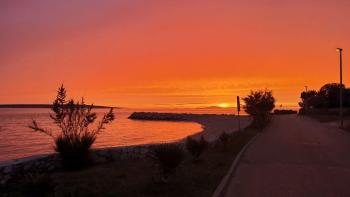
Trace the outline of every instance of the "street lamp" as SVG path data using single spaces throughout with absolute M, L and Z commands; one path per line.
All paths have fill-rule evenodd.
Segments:
M 337 48 L 338 53 L 339 51 L 340 57 L 340 108 L 339 106 L 340 110 L 340 127 L 343 128 L 343 96 L 342 91 L 343 87 L 342 78 L 342 53 L 343 49 L 341 48 Z

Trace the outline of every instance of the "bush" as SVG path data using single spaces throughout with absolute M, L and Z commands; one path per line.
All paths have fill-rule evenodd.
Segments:
M 91 127 L 97 118 L 96 113 L 92 112 L 93 106 L 94 105 L 86 106 L 83 99 L 79 102 L 75 102 L 74 100 L 66 101 L 66 91 L 63 85 L 58 89 L 57 96 L 53 103 L 52 108 L 54 115 L 49 115 L 59 129 L 56 133 L 50 130 L 40 127 L 34 119 L 29 127 L 35 131 L 43 133 L 52 137 L 55 143 L 55 149 L 61 156 L 64 167 L 70 169 L 74 169 L 82 167 L 90 163 L 89 152 L 92 145 L 95 142 L 97 135 L 105 129 L 105 125 L 111 123 L 114 119 L 113 107 L 109 111 L 109 112 L 104 115 L 101 120 L 93 130 Z
M 253 117 L 253 121 L 252 125 L 253 127 L 261 129 L 267 125 L 271 118 L 271 113 L 275 106 L 275 99 L 272 95 L 271 91 L 264 90 L 266 91 L 252 91 L 247 97 L 243 98 L 243 99 L 245 103 L 244 108 L 246 112 L 247 113 Z
M 71 169 L 73 169 L 85 166 L 90 164 L 91 162 L 90 155 L 89 157 L 89 152 L 90 148 L 96 139 L 96 135 L 88 134 L 75 138 L 68 138 L 61 135 L 56 138 L 55 141 L 55 151 L 59 152 L 62 158 L 63 164 L 63 165 Z
M 208 148 L 208 143 L 204 138 L 202 135 L 200 140 L 196 140 L 190 137 L 187 138 L 186 143 L 186 147 L 187 149 L 195 159 L 198 159 L 203 152 Z
M 151 148 L 150 157 L 154 162 L 154 163 L 158 170 L 159 176 L 161 180 L 161 182 L 167 182 L 168 179 L 170 175 L 174 173 L 179 165 L 183 162 L 185 154 L 184 150 L 181 144 L 161 144 L 155 146 Z
M 230 142 L 231 138 L 230 134 L 226 133 L 227 132 L 222 132 L 218 139 L 217 143 L 217 147 L 218 146 L 224 147 L 222 148 L 226 151 L 228 148 L 229 140 Z

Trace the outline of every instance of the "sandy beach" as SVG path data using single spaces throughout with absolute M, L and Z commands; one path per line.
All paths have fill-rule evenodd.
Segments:
M 200 124 L 203 125 L 203 131 L 199 133 L 192 135 L 194 137 L 198 139 L 200 136 L 204 136 L 204 137 L 207 141 L 212 142 L 216 140 L 223 132 L 230 133 L 238 131 L 238 117 L 236 116 L 215 115 L 199 116 L 193 115 L 189 120 Z M 247 116 L 242 116 L 240 117 L 240 121 L 241 129 L 242 129 L 248 126 L 251 122 L 251 117 Z

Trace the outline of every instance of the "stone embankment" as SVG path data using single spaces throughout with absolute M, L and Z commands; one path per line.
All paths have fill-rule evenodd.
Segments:
M 6 162 L 0 164 L 0 186 L 5 185 L 11 181 L 16 180 L 31 174 L 40 173 L 47 173 L 62 169 L 61 161 L 60 157 L 56 154 L 49 154 L 47 155 L 33 156 L 31 157 L 23 158 Z M 91 154 L 92 160 L 97 164 L 112 161 L 127 159 L 137 158 L 141 158 L 146 157 L 147 153 L 152 145 L 153 146 L 155 144 L 149 145 L 126 146 L 122 147 L 115 147 L 99 149 L 92 149 Z

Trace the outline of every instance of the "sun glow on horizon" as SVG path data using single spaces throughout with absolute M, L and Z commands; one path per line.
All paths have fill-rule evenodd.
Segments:
M 228 108 L 231 106 L 227 103 L 220 103 L 216 106 L 223 108 Z

